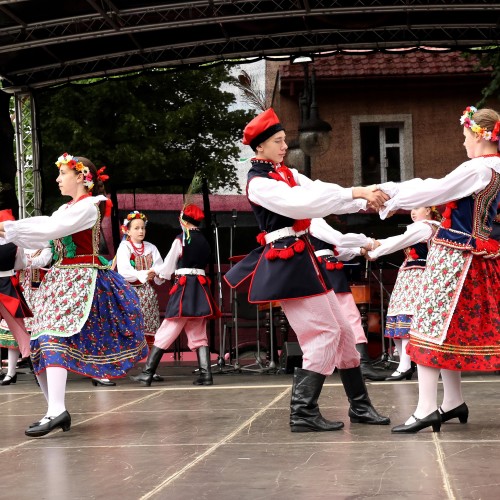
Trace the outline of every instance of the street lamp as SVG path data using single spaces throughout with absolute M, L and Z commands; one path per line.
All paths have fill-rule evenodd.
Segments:
M 317 157 L 323 155 L 329 148 L 331 141 L 331 134 L 332 128 L 330 124 L 320 119 L 316 97 L 316 80 L 314 66 L 309 77 L 309 63 L 313 60 L 309 57 L 296 57 L 293 62 L 303 64 L 304 72 L 304 90 L 301 94 L 299 101 L 300 108 L 299 139 L 299 144 L 300 148 L 304 153 L 304 166 L 303 171 L 304 175 L 311 177 L 311 158 Z

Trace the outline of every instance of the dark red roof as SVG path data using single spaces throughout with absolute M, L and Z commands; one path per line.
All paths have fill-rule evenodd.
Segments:
M 376 52 L 367 54 L 343 55 L 342 54 L 320 58 L 314 61 L 314 66 L 317 78 L 321 80 L 351 77 L 380 77 L 412 75 L 417 76 L 440 76 L 447 75 L 468 74 L 475 72 L 478 64 L 477 59 L 471 56 L 467 58 L 460 53 L 454 52 L 429 52 L 415 51 L 411 52 L 395 51 L 391 53 Z M 303 64 L 287 64 L 281 66 L 280 71 L 282 80 L 303 79 Z M 479 73 L 484 75 L 491 72 L 482 68 Z

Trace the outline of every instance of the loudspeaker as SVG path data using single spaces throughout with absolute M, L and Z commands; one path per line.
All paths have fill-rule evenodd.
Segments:
M 280 363 L 281 370 L 285 373 L 293 373 L 295 367 L 302 368 L 302 358 L 303 354 L 301 348 L 297 342 L 284 342 L 281 354 Z

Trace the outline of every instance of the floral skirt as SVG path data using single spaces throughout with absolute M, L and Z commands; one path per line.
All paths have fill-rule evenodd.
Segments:
M 103 378 L 115 378 L 124 377 L 128 371 L 134 367 L 138 361 L 147 356 L 148 350 L 144 335 L 144 326 L 138 296 L 129 284 L 117 273 L 107 270 L 98 270 L 95 289 L 88 317 L 79 333 L 67 337 L 41 333 L 31 340 L 31 356 L 35 373 L 43 372 L 47 367 L 55 366 L 62 367 L 72 372 L 85 376 Z
M 451 320 L 444 342 L 440 345 L 416 337 L 412 335 L 406 351 L 417 364 L 433 367 L 464 371 L 496 371 L 500 369 L 500 259 L 493 260 L 474 257 L 463 285 L 459 299 Z
M 411 326 L 412 316 L 405 314 L 400 314 L 395 316 L 387 316 L 386 321 L 385 337 L 399 339 L 406 339 L 410 337 L 409 331 Z
M 141 310 L 142 310 L 144 321 L 144 327 L 145 335 L 153 337 L 160 326 L 160 317 L 158 299 L 157 294 L 151 284 L 146 282 L 143 286 L 134 286 L 133 288 L 136 292 L 139 298 Z

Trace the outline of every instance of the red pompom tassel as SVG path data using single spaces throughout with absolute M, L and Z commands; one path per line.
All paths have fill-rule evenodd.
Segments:
M 323 258 L 321 257 L 317 257 L 318 262 L 321 264 L 323 262 Z
M 280 249 L 279 252 L 279 258 L 285 260 L 287 260 L 293 257 L 295 253 L 293 248 L 291 247 L 287 247 L 289 248 Z
M 186 283 L 187 279 L 185 275 L 182 275 L 179 279 L 178 281 L 179 285 L 184 286 Z
M 270 248 L 266 254 L 265 256 L 266 258 L 267 259 L 272 261 L 278 258 L 278 251 L 274 248 Z
M 342 262 L 339 262 L 335 263 L 335 267 L 338 271 L 339 270 L 343 269 L 344 265 Z
M 173 295 L 177 290 L 178 289 L 178 285 L 176 284 L 174 284 L 171 289 L 169 293 L 169 295 Z
M 293 225 L 292 227 L 294 231 L 298 232 L 303 231 L 309 228 L 311 223 L 311 219 L 305 219 L 301 220 L 296 220 Z
M 262 246 L 265 246 L 266 244 L 265 237 L 266 233 L 267 232 L 263 231 L 257 235 L 256 238 L 257 242 Z
M 199 275 L 198 278 L 199 283 L 202 285 L 206 284 L 207 281 L 205 277 L 201 275 Z
M 305 249 L 305 245 L 304 241 L 299 239 L 292 245 L 294 250 L 298 253 L 302 253 Z
M 414 260 L 420 259 L 419 258 L 419 256 L 414 248 L 412 248 L 409 253 L 409 256 Z
M 326 262 L 325 266 L 328 271 L 332 271 L 335 270 L 336 267 L 334 262 Z

